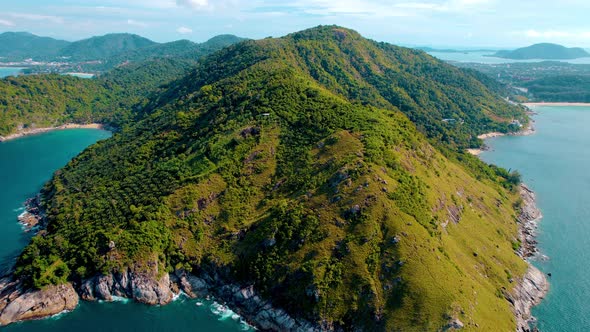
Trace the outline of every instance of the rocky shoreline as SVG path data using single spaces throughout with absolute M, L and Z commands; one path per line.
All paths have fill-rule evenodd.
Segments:
M 16 322 L 34 319 L 41 319 L 74 310 L 81 299 L 87 301 L 113 301 L 117 297 L 127 298 L 149 305 L 165 305 L 171 302 L 181 293 L 193 298 L 214 298 L 241 316 L 247 323 L 264 331 L 279 331 L 308 332 L 325 330 L 320 326 L 304 320 L 291 317 L 287 312 L 274 306 L 271 301 L 263 299 L 256 291 L 253 285 L 240 285 L 229 281 L 229 270 L 221 268 L 200 269 L 198 273 L 192 274 L 184 270 L 177 270 L 172 273 L 161 273 L 157 259 L 144 266 L 135 266 L 122 271 L 115 271 L 107 275 L 98 275 L 78 283 L 68 283 L 56 286 L 50 286 L 39 290 L 26 287 L 21 280 L 15 280 L 11 272 L 0 279 L 0 327 Z M 46 226 L 44 213 L 41 203 L 41 196 L 38 195 L 26 201 L 24 213 L 18 216 L 26 231 L 39 231 Z
M 528 259 L 539 254 L 536 238 L 536 232 L 538 223 L 542 218 L 542 214 L 536 204 L 536 197 L 534 192 L 524 184 L 521 184 L 519 188 L 519 194 L 522 200 L 518 217 L 518 238 L 520 242 L 520 246 L 516 253 L 528 263 L 528 269 L 524 275 L 516 280 L 517 284 L 511 293 L 506 295 L 507 300 L 513 305 L 514 312 L 516 319 L 518 332 L 527 332 L 538 331 L 534 324 L 536 320 L 531 313 L 531 309 L 542 301 L 549 290 L 549 283 L 544 273 L 543 273 L 530 263 Z M 508 135 L 516 136 L 528 136 L 536 133 L 534 126 L 535 120 L 531 119 L 529 125 L 521 131 L 514 133 Z M 468 149 L 467 152 L 477 156 L 484 151 L 489 150 L 488 146 L 484 144 L 481 149 Z M 479 139 L 484 139 L 507 135 L 500 133 L 491 133 L 478 136 Z M 528 114 L 533 116 L 535 113 L 529 109 Z
M 522 201 L 518 218 L 519 228 L 518 236 L 521 244 L 516 253 L 528 263 L 528 270 L 522 277 L 517 280 L 517 284 L 511 294 L 507 295 L 507 300 L 513 305 L 515 315 L 517 322 L 517 331 L 521 332 L 538 331 L 534 325 L 536 320 L 531 313 L 531 309 L 542 301 L 549 289 L 549 284 L 545 275 L 530 263 L 527 259 L 538 254 L 537 243 L 535 238 L 536 234 L 537 225 L 542 215 L 536 204 L 536 200 L 534 192 L 525 185 L 521 184 L 519 191 Z
M 75 310 L 80 300 L 93 301 L 99 300 L 113 301 L 115 297 L 129 298 L 141 303 L 152 305 L 164 305 L 172 302 L 177 295 L 183 293 L 192 298 L 214 298 L 230 308 L 242 317 L 245 321 L 263 331 L 278 331 L 311 332 L 324 330 L 320 326 L 301 319 L 295 319 L 282 309 L 274 307 L 272 303 L 259 296 L 252 285 L 247 286 L 229 283 L 218 273 L 202 272 L 197 276 L 180 269 L 157 279 L 157 271 L 147 272 L 141 270 L 127 269 L 128 270 L 107 275 L 96 276 L 76 285 L 71 283 L 55 286 L 50 286 L 40 290 L 27 289 L 20 280 L 13 280 L 10 276 L 0 279 L 0 327 L 16 322 L 34 319 L 40 319 Z
M 16 133 L 5 136 L 0 136 L 0 142 L 3 142 L 14 139 L 30 135 L 39 134 L 55 130 L 76 129 L 81 129 L 79 128 L 88 129 L 108 129 L 104 125 L 96 123 L 86 124 L 79 124 L 69 123 L 58 126 L 54 127 L 35 128 L 29 129 L 24 129 L 20 130 Z

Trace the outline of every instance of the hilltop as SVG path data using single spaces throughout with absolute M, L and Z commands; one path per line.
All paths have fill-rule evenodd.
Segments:
M 118 54 L 155 45 L 156 43 L 146 38 L 137 35 L 124 33 L 118 34 L 109 34 L 102 36 L 93 37 L 75 42 L 70 44 L 60 51 L 60 55 L 75 60 L 90 60 L 105 59 Z
M 141 62 L 157 58 L 181 58 L 185 60 L 196 60 L 202 56 L 245 39 L 231 35 L 218 35 L 202 43 L 197 43 L 186 40 L 181 40 L 165 43 L 158 43 L 138 35 L 126 33 L 115 33 L 97 36 L 73 42 L 62 41 L 47 37 L 41 37 L 25 32 L 7 32 L 0 35 L 0 62 L 14 61 L 18 62 L 30 59 L 43 62 L 30 67 L 27 63 L 27 72 L 36 73 L 78 71 L 87 71 L 97 73 L 103 73 L 122 65 Z M 57 62 L 59 66 L 43 64 L 50 61 Z
M 515 252 L 519 247 L 516 217 L 518 179 L 503 169 L 489 166 L 462 151 L 463 147 L 481 143 L 475 136 L 491 129 L 509 131 L 512 118 L 526 119 L 522 110 L 506 103 L 469 71 L 462 71 L 418 51 L 368 40 L 351 30 L 334 26 L 322 26 L 278 38 L 242 42 L 205 57 L 187 75 L 164 86 L 143 105 L 137 117 L 111 138 L 87 149 L 56 174 L 43 190 L 39 201 L 44 227 L 18 258 L 14 279 L 13 307 L 0 307 L 2 323 L 48 314 L 37 306 L 21 315 L 15 308 L 35 296 L 49 302 L 58 284 L 73 298 L 92 300 L 124 296 L 149 304 L 167 304 L 180 289 L 193 296 L 216 295 L 261 329 L 294 330 L 306 329 L 396 331 L 446 330 L 456 328 L 511 331 L 517 327 L 512 306 L 506 299 L 528 266 Z
M 59 40 L 48 37 L 41 37 L 25 32 L 5 32 L 0 35 L 0 55 L 2 61 L 19 59 L 17 60 L 22 60 L 30 58 L 50 58 L 57 57 L 59 53 L 62 49 L 70 44 L 69 42 L 63 40 Z
M 499 51 L 492 55 L 491 56 L 495 57 L 518 60 L 537 59 L 562 60 L 582 58 L 585 57 L 590 57 L 590 54 L 582 48 L 568 48 L 561 45 L 548 43 L 541 43 L 510 51 Z

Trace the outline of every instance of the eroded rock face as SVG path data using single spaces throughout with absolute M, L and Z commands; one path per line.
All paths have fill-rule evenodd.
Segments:
M 530 324 L 534 319 L 531 314 L 531 310 L 535 305 L 539 304 L 549 290 L 549 284 L 544 274 L 528 262 L 529 267 L 524 276 L 518 280 L 516 285 L 512 292 L 507 298 L 512 304 L 517 323 L 517 331 L 522 332 L 534 331 L 536 329 L 531 329 Z M 523 201 L 518 218 L 519 224 L 519 237 L 521 241 L 521 246 L 517 252 L 524 259 L 534 256 L 538 253 L 536 238 L 536 232 L 537 224 L 542 217 L 542 212 L 537 208 L 535 193 L 523 184 L 520 187 L 520 195 Z
M 0 281 L 0 325 L 7 325 L 14 322 L 42 318 L 58 314 L 64 311 L 69 311 L 75 309 L 78 304 L 79 297 L 71 283 L 55 286 L 49 286 L 41 290 L 25 290 L 20 282 L 11 280 L 10 278 L 5 278 Z
M 203 297 L 212 296 L 223 302 L 250 322 L 262 330 L 273 331 L 310 332 L 323 330 L 318 326 L 304 320 L 294 318 L 282 309 L 274 307 L 271 302 L 258 296 L 253 286 L 242 286 L 235 284 L 230 284 L 216 273 L 212 274 L 205 273 L 196 276 L 179 269 L 172 274 L 165 274 L 159 278 L 152 272 L 139 272 L 128 269 L 122 272 L 117 272 L 88 279 L 78 286 L 78 293 L 70 283 L 57 286 L 50 286 L 42 290 L 26 290 L 20 282 L 14 281 L 10 278 L 0 279 L 0 325 L 6 325 L 18 321 L 43 318 L 74 309 L 78 305 L 79 298 L 90 301 L 99 300 L 112 301 L 114 296 L 130 298 L 142 303 L 153 305 L 164 305 L 172 301 L 174 295 L 181 291 L 192 297 Z
M 272 331 L 307 332 L 320 331 L 321 328 L 307 321 L 291 317 L 287 312 L 282 309 L 274 307 L 270 301 L 265 300 L 258 296 L 253 286 L 242 286 L 235 284 L 226 284 L 220 276 L 216 274 L 204 274 L 199 277 L 189 274 L 182 270 L 177 270 L 173 276 L 179 283 L 181 290 L 191 297 L 200 297 L 211 295 L 221 300 L 225 301 L 227 305 L 261 330 Z
M 529 324 L 532 318 L 531 311 L 532 307 L 540 303 L 549 289 L 549 284 L 544 274 L 532 265 L 530 265 L 528 271 L 514 289 L 512 296 L 509 300 L 514 306 L 514 310 L 517 320 L 517 331 L 527 332 L 532 331 Z
M 171 287 L 170 276 L 166 274 L 159 278 L 148 272 L 137 272 L 127 268 L 124 272 L 98 276 L 85 280 L 80 287 L 79 291 L 82 298 L 89 301 L 98 300 L 112 301 L 114 296 L 131 298 L 141 303 L 153 305 L 162 305 L 167 304 L 172 301 L 174 294 Z

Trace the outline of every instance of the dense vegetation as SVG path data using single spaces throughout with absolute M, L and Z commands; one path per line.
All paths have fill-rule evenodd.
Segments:
M 491 56 L 503 58 L 519 60 L 534 59 L 546 59 L 557 60 L 574 59 L 586 57 L 590 57 L 590 54 L 581 48 L 568 48 L 561 45 L 546 43 L 541 43 L 509 51 L 499 51 Z
M 156 45 L 156 43 L 146 38 L 133 34 L 122 33 L 118 34 L 109 34 L 102 36 L 97 36 L 74 42 L 70 44 L 60 51 L 60 55 L 69 59 L 78 61 L 106 59 L 119 54 Z
M 103 116 L 115 93 L 91 80 L 85 80 L 68 76 L 52 75 L 32 76 L 10 77 L 0 81 L 0 136 L 12 133 L 19 129 L 54 126 L 68 122 L 88 123 Z
M 541 78 L 524 83 L 522 86 L 528 88 L 528 92 L 533 96 L 534 100 L 552 102 L 590 102 L 590 75 L 560 75 Z
M 55 174 L 42 191 L 49 224 L 21 254 L 15 273 L 34 287 L 82 279 L 127 267 L 152 269 L 161 274 L 181 267 L 197 273 L 211 268 L 228 280 L 254 284 L 258 290 L 295 316 L 307 318 L 328 328 L 343 326 L 350 330 L 443 330 L 451 318 L 461 318 L 467 329 L 514 330 L 514 317 L 503 293 L 512 287 L 511 278 L 522 274 L 526 264 L 513 253 L 516 230 L 512 191 L 518 176 L 488 165 L 456 149 L 473 141 L 471 137 L 488 129 L 506 129 L 505 122 L 522 113 L 487 90 L 471 73 L 451 67 L 420 52 L 365 40 L 353 31 L 331 26 L 312 29 L 277 39 L 243 42 L 206 57 L 188 76 L 173 83 L 144 106 L 141 117 L 108 140 L 93 145 Z M 465 122 L 448 129 L 442 117 L 461 119 Z
M 116 67 L 144 62 L 151 59 L 158 58 L 170 58 L 196 61 L 201 57 L 207 55 L 230 45 L 240 42 L 244 39 L 231 35 L 219 35 L 203 43 L 196 43 L 186 40 L 181 40 L 167 43 L 157 44 L 120 53 L 106 58 L 99 63 L 87 63 L 79 65 L 84 71 L 95 72 L 104 72 Z
M 123 33 L 92 37 L 74 42 L 69 42 L 57 40 L 47 37 L 41 37 L 28 33 L 21 33 L 7 32 L 0 35 L 0 62 L 11 61 L 21 61 L 31 58 L 37 61 L 52 61 L 57 62 L 49 65 L 43 63 L 33 66 L 27 65 L 26 73 L 60 73 L 81 71 L 96 73 L 103 73 L 119 66 L 131 63 L 138 63 L 157 58 L 173 58 L 194 61 L 203 56 L 240 41 L 244 39 L 231 35 L 219 35 L 203 43 L 196 43 L 186 40 L 182 40 L 165 43 L 157 43 L 138 35 Z
M 475 70 L 488 76 L 487 80 L 494 80 L 511 88 L 506 89 L 499 86 L 500 90 L 495 90 L 505 96 L 509 96 L 513 99 L 519 101 L 576 102 L 590 102 L 590 64 L 576 64 L 554 61 L 546 61 L 537 63 L 486 64 L 466 63 L 454 63 L 459 66 Z M 492 86 L 487 82 L 488 87 Z

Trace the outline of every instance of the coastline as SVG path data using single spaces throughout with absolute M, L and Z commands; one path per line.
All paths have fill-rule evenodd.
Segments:
M 26 136 L 44 133 L 55 130 L 78 129 L 106 129 L 106 127 L 102 124 L 97 123 L 83 124 L 68 123 L 59 126 L 53 127 L 48 127 L 28 129 L 21 130 L 16 133 L 10 134 L 6 136 L 0 136 L 0 142 L 3 142 L 19 138 Z
M 590 103 L 572 102 L 534 102 L 530 103 L 523 103 L 522 105 L 527 106 L 525 107 L 545 106 L 580 106 L 589 107 Z
M 536 197 L 533 191 L 524 184 L 521 184 L 519 188 L 519 194 L 522 199 L 522 203 L 518 217 L 518 236 L 521 246 L 516 252 L 528 265 L 527 271 L 522 277 L 517 279 L 517 284 L 510 295 L 505 296 L 513 306 L 517 324 L 517 331 L 527 332 L 538 330 L 534 326 L 536 319 L 531 312 L 532 308 L 540 303 L 548 292 L 550 286 L 545 274 L 535 267 L 528 259 L 538 254 L 536 235 L 536 231 L 539 222 L 543 217 L 541 212 L 536 205 Z
M 477 136 L 478 139 L 486 140 L 486 139 L 504 136 L 527 136 L 535 134 L 536 130 L 535 131 L 534 125 L 535 121 L 531 118 L 529 125 L 525 128 L 517 132 L 511 133 L 492 132 L 483 134 Z M 466 149 L 467 152 L 475 156 L 478 156 L 485 151 L 490 150 L 485 144 L 480 148 L 474 148 Z
M 512 291 L 504 294 L 507 300 L 512 304 L 516 320 L 517 332 L 529 332 L 538 331 L 534 325 L 536 319 L 531 312 L 532 308 L 537 305 L 542 301 L 549 290 L 549 283 L 544 273 L 534 266 L 528 259 L 540 253 L 537 248 L 536 231 L 538 224 L 543 216 L 536 203 L 536 197 L 534 192 L 524 183 L 519 186 L 519 195 L 522 200 L 517 220 L 518 224 L 518 239 L 520 243 L 520 247 L 516 252 L 528 265 L 526 273 L 521 277 L 516 279 L 516 285 Z M 534 121 L 532 118 L 529 124 L 525 129 L 515 133 L 505 134 L 496 132 L 484 134 L 477 137 L 481 139 L 510 135 L 515 136 L 525 136 L 535 134 Z M 484 144 L 482 148 L 478 149 L 467 149 L 467 153 L 477 156 L 490 148 Z

